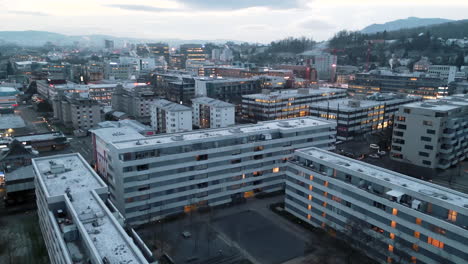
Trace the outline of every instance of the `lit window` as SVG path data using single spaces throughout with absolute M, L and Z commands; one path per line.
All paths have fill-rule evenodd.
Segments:
M 417 244 L 413 244 L 412 248 L 413 248 L 414 251 L 418 251 L 419 250 L 419 246 Z
M 310 175 L 309 180 L 311 180 L 312 181 L 314 177 L 313 175 Z
M 389 237 L 391 238 L 389 239 L 395 239 L 395 234 L 394 233 L 390 233 Z
M 391 226 L 392 228 L 396 228 L 397 223 L 395 221 L 391 221 Z
M 322 217 L 325 218 L 326 217 L 326 213 L 324 212 L 322 212 Z
M 328 196 L 328 192 L 324 192 L 324 196 L 327 197 Z
M 444 243 L 438 240 L 434 239 L 430 237 L 428 237 L 427 243 L 439 248 L 442 248 L 440 249 L 444 248 Z
M 311 211 L 312 207 L 309 203 L 308 208 L 309 211 L 310 209 Z
M 421 225 L 422 224 L 422 220 L 420 218 L 416 218 L 416 224 Z
M 416 264 L 417 262 L 417 258 L 413 256 L 411 258 L 411 262 L 412 264 Z
M 449 210 L 448 215 L 448 220 L 454 222 L 456 221 L 457 216 L 457 212 L 453 210 Z
M 279 167 L 275 167 L 277 168 L 273 168 L 273 173 L 278 173 L 280 171 Z
M 387 257 L 387 263 L 392 263 L 392 258 L 391 257 Z
M 309 213 L 307 216 L 308 220 L 312 219 L 311 218 L 311 215 Z
M 393 215 L 397 215 L 398 211 L 396 208 L 393 208 L 392 213 Z
M 419 239 L 420 237 L 420 232 L 414 231 L 414 237 Z
M 328 187 L 329 183 L 328 181 L 325 181 L 324 184 L 325 187 Z
M 392 245 L 388 245 L 388 250 L 391 252 L 393 252 L 394 248 L 394 246 Z
M 309 190 L 312 191 L 313 187 L 312 185 L 309 185 Z
M 323 202 L 322 206 L 323 204 L 323 207 L 325 207 L 327 206 L 327 202 Z
M 308 195 L 308 200 L 312 200 L 312 195 Z

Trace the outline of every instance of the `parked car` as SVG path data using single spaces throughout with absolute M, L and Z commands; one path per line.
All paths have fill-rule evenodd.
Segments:
M 376 153 L 380 156 L 382 156 L 386 155 L 386 152 L 385 151 L 379 151 Z
M 378 159 L 381 157 L 379 155 L 375 154 L 370 154 L 369 157 L 374 159 Z

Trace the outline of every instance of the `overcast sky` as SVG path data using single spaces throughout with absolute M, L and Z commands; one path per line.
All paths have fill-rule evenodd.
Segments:
M 411 16 L 428 18 L 437 17 L 452 19 L 466 19 L 468 11 L 468 0 L 292 0 L 93 0 L 0 0 L 0 30 L 42 30 L 72 35 L 95 34 L 105 34 L 123 37 L 155 38 L 204 39 L 208 40 L 221 39 L 228 39 L 263 43 L 289 36 L 305 36 L 320 40 L 326 40 L 341 29 L 358 30 L 372 23 L 382 23 Z

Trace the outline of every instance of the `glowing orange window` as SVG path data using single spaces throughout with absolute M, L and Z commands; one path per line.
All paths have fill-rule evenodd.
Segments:
M 419 239 L 420 237 L 420 232 L 414 231 L 414 237 Z
M 326 217 L 326 213 L 324 212 L 322 212 L 322 217 L 325 218 Z
M 328 192 L 324 192 L 324 196 L 327 197 L 328 196 Z
M 391 226 L 392 228 L 396 228 L 397 223 L 395 221 L 391 221 Z
M 323 204 L 323 207 L 325 207 L 327 206 L 327 202 L 323 202 L 322 206 Z
M 308 208 L 308 210 L 311 210 L 312 207 L 309 203 Z
M 273 173 L 278 173 L 280 171 L 279 167 L 275 167 L 277 168 L 273 168 Z
M 308 195 L 308 200 L 312 200 L 312 195 Z
M 444 243 L 438 240 L 434 239 L 430 237 L 428 237 L 427 243 L 439 248 L 444 248 Z
M 448 215 L 448 220 L 454 222 L 456 221 L 457 217 L 457 212 L 452 210 L 449 210 Z
M 419 250 L 419 246 L 417 244 L 413 244 L 412 248 L 413 248 L 414 251 L 418 251 Z
M 312 219 L 311 218 L 311 215 L 309 213 L 307 216 L 308 220 Z
M 328 187 L 329 186 L 329 182 L 327 181 L 325 181 L 324 184 L 325 187 Z
M 313 190 L 313 186 L 311 185 L 309 185 L 309 190 L 312 191 Z
M 392 245 L 388 245 L 388 250 L 391 252 L 393 252 L 394 248 L 394 246 Z
M 391 257 L 387 257 L 387 263 L 392 263 L 392 258 Z
M 417 262 L 417 258 L 413 256 L 411 258 L 411 262 L 412 264 L 416 264 Z
M 309 179 L 311 182 L 314 178 L 314 176 L 312 175 L 310 175 Z
M 395 234 L 394 233 L 390 233 L 389 237 L 391 238 L 389 239 L 393 239 L 391 240 L 395 239 Z
M 395 208 L 393 208 L 392 213 L 393 215 L 397 215 L 398 214 L 398 210 Z
M 422 224 L 422 220 L 420 218 L 416 218 L 416 224 L 421 225 Z

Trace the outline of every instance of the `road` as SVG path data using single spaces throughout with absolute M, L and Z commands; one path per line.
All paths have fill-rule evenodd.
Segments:
M 51 131 L 51 129 L 48 125 L 48 123 L 43 120 L 43 113 L 36 112 L 32 107 L 31 105 L 19 105 L 15 110 L 15 114 L 21 116 L 25 122 L 26 124 L 27 130 L 31 133 L 46 133 Z

